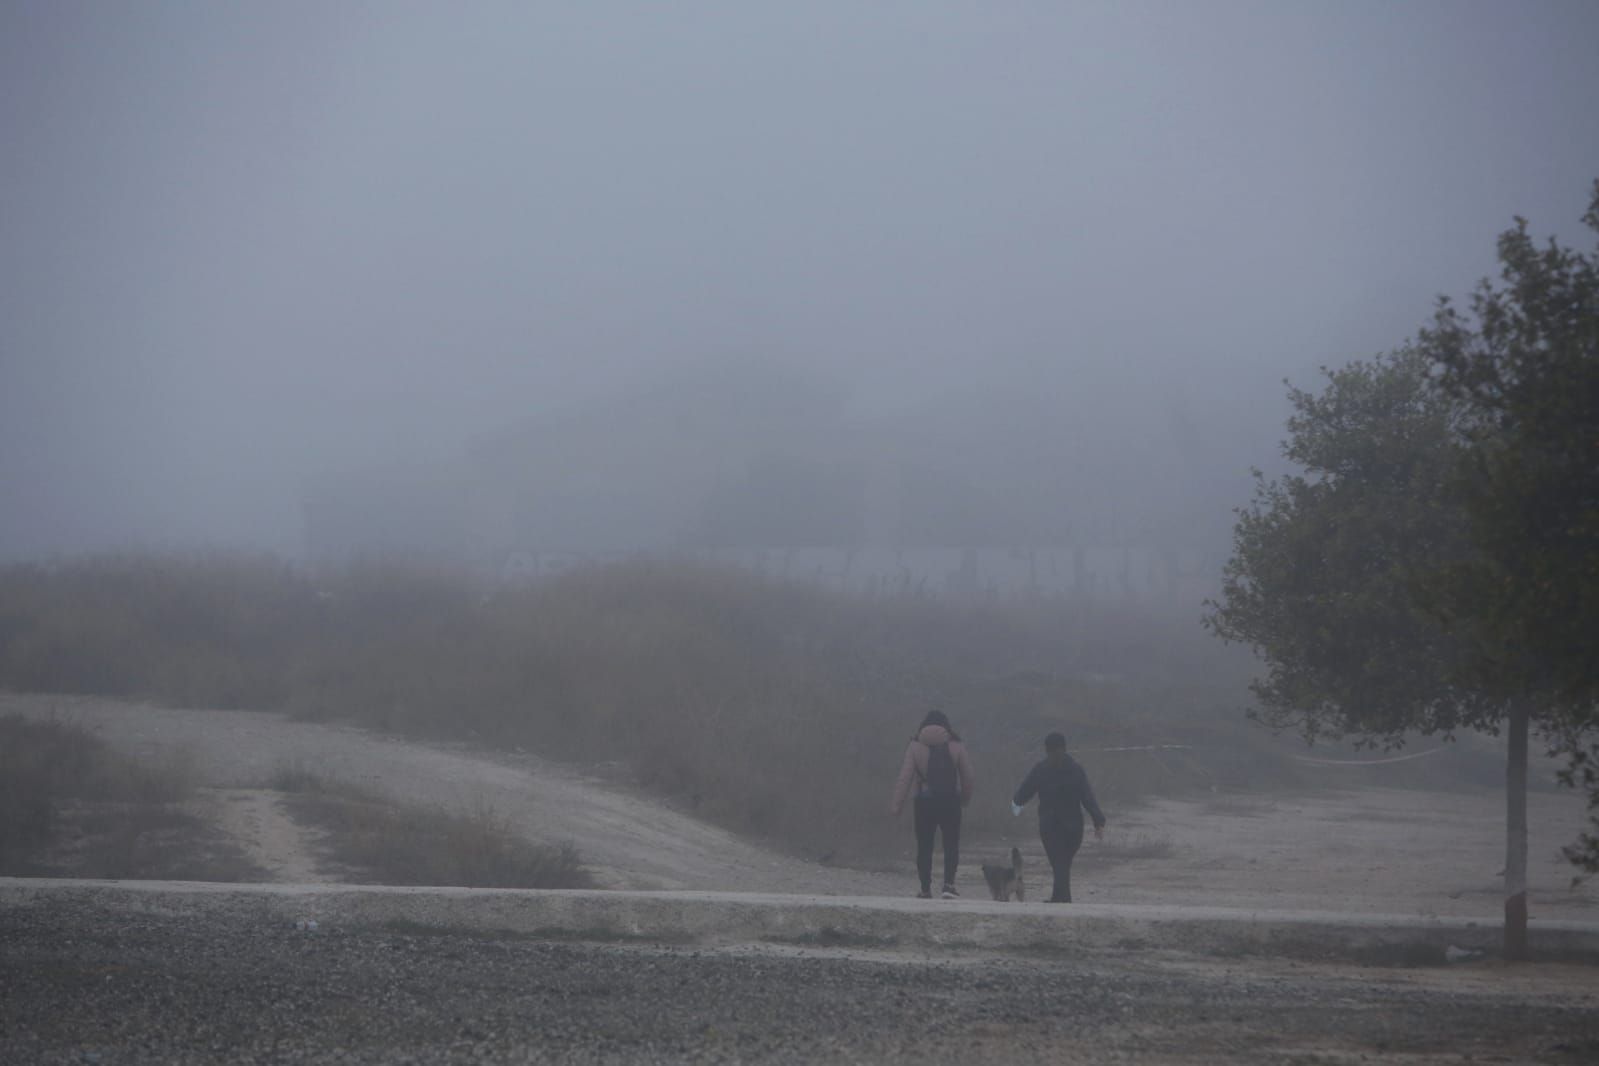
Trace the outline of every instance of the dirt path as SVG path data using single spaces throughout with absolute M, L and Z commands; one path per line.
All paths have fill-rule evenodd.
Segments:
M 0 695 L 0 713 L 54 716 L 86 726 L 117 747 L 152 760 L 181 749 L 191 756 L 206 786 L 224 789 L 262 789 L 286 766 L 361 787 L 400 801 L 468 812 L 486 804 L 539 842 L 573 841 L 602 886 L 614 888 L 773 891 L 861 895 L 902 894 L 907 879 L 820 866 L 773 853 L 664 806 L 649 797 L 630 794 L 569 769 L 529 755 L 511 755 L 403 740 L 349 727 L 292 721 L 278 715 L 251 712 L 182 710 L 76 697 Z M 256 802 L 232 817 L 248 847 L 272 847 L 270 808 Z M 278 853 L 262 865 L 280 868 L 293 861 Z
M 224 831 L 241 847 L 246 857 L 267 872 L 272 880 L 287 883 L 304 883 L 328 880 L 314 855 L 315 835 L 300 825 L 287 811 L 281 794 L 271 790 L 233 788 L 205 788 L 191 805 L 195 812 Z
M 826 867 L 780 855 L 641 796 L 536 757 L 403 740 L 347 727 L 298 722 L 262 713 L 176 710 L 100 700 L 0 694 L 0 712 L 59 717 L 87 725 L 116 746 L 156 759 L 186 748 L 209 787 L 234 790 L 261 789 L 283 767 L 298 768 L 409 802 L 467 811 L 486 803 L 538 841 L 572 841 L 606 887 L 899 896 L 914 888 L 914 873 L 890 874 Z M 1133 811 L 1111 811 L 1112 829 L 1103 845 L 1086 843 L 1073 878 L 1078 900 L 1498 918 L 1503 850 L 1503 797 L 1496 789 L 1473 793 L 1370 789 L 1281 796 L 1258 795 L 1155 801 Z M 1586 819 L 1581 796 L 1537 792 L 1529 798 L 1531 917 L 1599 920 L 1598 886 L 1570 887 L 1571 871 L 1558 857 L 1558 847 L 1574 838 Z M 264 794 L 244 792 L 245 799 L 222 801 L 226 819 L 257 860 L 284 880 L 321 878 L 294 826 Z M 1029 886 L 1035 898 L 1046 894 L 1048 872 L 1029 811 L 1005 841 L 967 841 L 962 876 L 967 895 L 983 894 L 977 863 L 1018 843 L 1027 857 Z
M 1201 903 L 1220 906 L 1493 918 L 1502 915 L 1505 833 L 1503 792 L 1425 792 L 1392 788 L 1303 794 L 1220 797 L 1207 801 L 1156 800 L 1118 819 L 1119 841 L 1110 841 L 1107 852 L 1150 850 L 1160 854 L 1097 869 L 1093 844 L 1086 844 L 1080 860 L 1087 901 L 1142 903 Z M 1567 792 L 1530 794 L 1529 905 L 1532 919 L 1599 920 L 1599 885 L 1571 886 L 1573 870 L 1560 856 L 1559 847 L 1574 840 L 1587 818 L 1581 797 Z

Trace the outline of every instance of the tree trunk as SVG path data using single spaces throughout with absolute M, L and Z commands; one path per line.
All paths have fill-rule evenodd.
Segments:
M 1518 960 L 1527 958 L 1527 788 L 1529 713 L 1526 706 L 1518 702 L 1510 710 L 1508 730 L 1507 790 L 1507 846 L 1505 866 L 1504 953 L 1507 959 Z

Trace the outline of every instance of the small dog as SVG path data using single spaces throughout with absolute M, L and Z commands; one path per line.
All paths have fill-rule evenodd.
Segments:
M 994 900 L 1004 902 L 1009 901 L 1013 895 L 1018 902 L 1025 901 L 1022 871 L 1022 861 L 1019 848 L 1013 847 L 1011 851 L 1011 863 L 1010 867 L 986 863 L 982 864 L 982 872 Z

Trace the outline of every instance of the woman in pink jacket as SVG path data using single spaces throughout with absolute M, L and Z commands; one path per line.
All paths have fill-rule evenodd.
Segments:
M 962 810 L 973 794 L 973 776 L 967 751 L 942 710 L 929 711 L 907 748 L 891 799 L 890 813 L 897 818 L 914 787 L 913 813 L 917 846 L 917 866 L 921 887 L 918 898 L 931 898 L 932 855 L 935 832 L 942 835 L 944 872 L 941 896 L 946 899 L 958 899 L 955 882 L 959 858 L 959 842 Z

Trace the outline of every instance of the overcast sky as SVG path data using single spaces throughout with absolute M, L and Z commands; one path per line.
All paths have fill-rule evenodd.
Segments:
M 0 559 L 166 542 L 299 549 L 301 487 L 313 476 L 400 458 L 456 454 L 473 436 L 706 358 L 798 362 L 837 379 L 864 409 L 933 403 L 976 382 L 1165 412 L 1184 394 L 1193 421 L 1227 428 L 1229 465 L 1254 446 L 1268 463 L 1280 437 L 1282 377 L 1396 346 L 1426 320 L 1435 293 L 1459 293 L 1493 268 L 1493 238 L 1518 213 L 1574 242 L 1599 154 L 1599 3 L 866 3 L 191 3 L 10 0 L 0 5 Z

